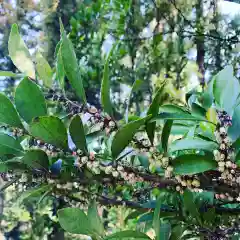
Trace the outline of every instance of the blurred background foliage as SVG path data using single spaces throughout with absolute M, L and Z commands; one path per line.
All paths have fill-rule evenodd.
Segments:
M 184 97 L 187 92 L 196 89 L 205 88 L 209 79 L 226 65 L 231 64 L 235 67 L 236 75 L 239 76 L 240 20 L 240 5 L 233 1 L 213 0 L 93 0 L 5 0 L 0 2 L 0 70 L 17 72 L 17 70 L 8 56 L 7 45 L 11 24 L 17 22 L 20 28 L 21 34 L 33 56 L 39 48 L 53 68 L 56 62 L 55 49 L 60 38 L 59 23 L 60 17 L 74 45 L 81 70 L 81 76 L 84 82 L 88 102 L 100 108 L 99 93 L 105 59 L 113 44 L 118 43 L 110 62 L 111 90 L 111 96 L 120 117 L 122 118 L 127 105 L 127 100 L 134 82 L 139 84 L 132 92 L 132 100 L 129 107 L 131 111 L 136 111 L 139 116 L 150 103 L 157 88 L 166 80 L 167 88 L 166 99 L 171 102 L 182 103 L 186 101 Z M 82 237 L 64 234 L 56 222 L 55 209 L 62 203 L 50 198 L 45 198 L 41 203 L 20 209 L 15 207 L 11 203 L 22 190 L 20 185 L 13 185 L 5 194 L 1 193 L 1 211 L 2 215 L 1 228 L 7 239 L 80 239 Z M 120 229 L 135 227 L 136 220 L 125 221 L 130 210 L 115 207 L 110 210 L 101 209 L 105 218 L 106 228 L 110 231 Z M 0 77 L 0 89 L 10 95 L 18 79 L 6 77 Z M 71 90 L 66 78 L 66 91 Z

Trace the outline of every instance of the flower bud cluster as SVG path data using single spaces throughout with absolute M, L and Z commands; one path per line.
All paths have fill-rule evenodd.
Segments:
M 215 196 L 216 199 L 221 200 L 226 200 L 231 202 L 234 201 L 234 197 L 233 197 L 228 193 L 216 193 Z
M 64 154 L 63 150 L 52 145 L 47 143 L 44 143 L 43 141 L 36 139 L 33 138 L 29 140 L 29 147 L 31 147 L 33 149 L 40 149 L 44 151 L 48 156 L 53 157 L 62 157 Z
M 214 150 L 213 155 L 214 153 L 214 157 L 217 162 L 218 166 L 218 170 L 221 174 L 221 179 L 226 183 L 232 186 L 234 184 L 232 183 L 240 182 L 240 179 L 237 178 L 236 171 L 237 165 L 233 162 L 234 158 L 234 153 L 233 149 L 231 145 L 231 142 L 227 135 L 227 127 L 231 125 L 231 117 L 230 117 L 224 112 L 220 112 L 219 114 L 218 112 L 219 123 L 216 128 L 215 133 L 216 139 L 219 145 L 219 149 Z
M 184 189 L 188 188 L 190 190 L 196 192 L 201 192 L 204 190 L 200 189 L 200 187 L 201 184 L 197 176 L 184 176 L 176 175 L 175 178 L 177 180 L 178 184 L 176 187 L 176 191 L 181 192 L 179 193 L 183 194 Z

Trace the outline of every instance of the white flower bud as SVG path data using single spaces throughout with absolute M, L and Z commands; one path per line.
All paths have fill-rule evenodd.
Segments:
M 119 175 L 120 174 L 116 171 L 113 171 L 112 173 L 113 177 L 118 177 Z
M 112 171 L 112 166 L 107 166 L 105 170 L 105 172 L 106 174 L 110 174 Z
M 176 191 L 180 191 L 181 189 L 181 187 L 180 186 L 176 186 Z
M 200 181 L 199 181 L 195 179 L 192 181 L 192 185 L 196 187 L 200 187 Z
M 175 178 L 178 182 L 181 182 L 181 176 L 180 175 L 176 175 Z
M 225 134 L 226 133 L 226 129 L 223 127 L 222 126 L 219 130 L 219 131 L 221 134 Z
M 174 171 L 173 170 L 173 167 L 172 166 L 168 166 L 166 170 L 170 172 Z
M 113 128 L 114 126 L 115 128 L 115 122 L 114 121 L 110 121 L 109 123 L 109 127 Z
M 88 158 L 89 157 L 85 156 L 81 158 L 81 162 L 84 164 L 88 162 Z
M 117 169 L 119 171 L 123 171 L 125 169 L 121 166 L 118 166 Z
M 182 187 L 183 186 L 187 186 L 187 182 L 184 180 L 182 181 L 181 182 Z
M 220 144 L 220 148 L 221 150 L 225 150 L 226 148 L 225 144 Z
M 221 161 L 222 162 L 218 162 L 218 166 L 220 167 L 224 167 L 225 166 L 225 162 Z
M 223 154 L 221 154 L 220 157 L 221 160 L 224 160 L 225 159 L 225 155 Z
M 187 182 L 187 186 L 190 187 L 191 187 L 192 183 L 192 182 L 193 181 L 188 179 Z
M 222 167 L 218 167 L 218 171 L 220 172 L 224 172 L 225 168 L 224 166 Z
M 231 161 L 227 161 L 226 163 L 226 167 L 229 168 L 232 166 L 232 162 Z

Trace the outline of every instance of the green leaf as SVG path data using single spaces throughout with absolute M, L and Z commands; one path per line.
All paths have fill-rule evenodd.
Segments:
M 160 226 L 160 231 L 159 238 L 155 239 L 158 240 L 168 240 L 170 236 L 171 230 L 171 225 L 168 223 L 162 223 Z
M 109 114 L 109 116 L 113 117 L 113 109 L 110 97 L 110 84 L 109 67 L 109 62 L 112 55 L 117 45 L 117 43 L 115 43 L 112 48 L 108 56 L 104 65 L 103 76 L 101 86 L 101 104 L 103 108 L 104 111 Z
M 167 152 L 168 148 L 168 140 L 170 135 L 173 122 L 173 120 L 166 120 L 166 121 L 163 128 L 161 137 L 162 147 L 164 150 L 164 152 Z
M 0 76 L 9 77 L 10 77 L 14 78 L 19 76 L 19 74 L 14 73 L 10 71 L 0 71 Z
M 32 188 L 23 192 L 17 200 L 16 203 L 16 205 L 20 205 L 26 200 L 29 198 L 38 196 L 42 195 L 42 193 L 50 190 L 52 186 L 44 184 L 39 186 L 38 187 Z
M 59 210 L 58 209 L 58 214 L 59 222 L 61 226 L 65 231 L 75 234 L 82 234 L 91 236 L 93 233 L 92 229 L 91 228 L 91 224 L 88 218 L 84 212 L 81 209 L 77 208 L 64 208 Z
M 71 41 L 67 36 L 64 29 L 62 22 L 60 20 L 60 27 L 62 39 L 62 43 L 60 49 L 61 54 L 62 58 L 63 67 L 66 75 L 72 87 L 76 93 L 77 96 L 85 103 L 86 103 L 86 97 L 85 92 L 82 81 L 78 63 L 74 49 L 73 45 Z
M 77 148 L 82 150 L 85 153 L 89 152 L 88 151 L 86 140 L 86 138 L 82 121 L 80 116 L 79 115 L 75 115 L 72 119 L 69 128 L 69 132 L 72 139 Z
M 234 110 L 233 116 L 232 119 L 232 127 L 231 125 L 228 129 L 228 134 L 231 138 L 234 142 L 235 141 L 240 137 L 240 130 L 239 132 L 240 126 L 240 105 L 238 105 Z
M 183 201 L 185 210 L 190 213 L 191 216 L 196 219 L 198 223 L 201 223 L 201 220 L 199 212 L 195 203 L 194 202 L 193 194 L 190 191 L 186 190 L 185 189 L 183 196 Z
M 103 239 L 106 240 L 112 240 L 110 239 L 117 240 L 125 239 L 127 240 L 132 238 L 135 239 L 133 238 L 142 239 L 146 239 L 150 240 L 152 238 L 150 238 L 145 234 L 144 233 L 130 230 L 126 230 L 124 231 L 118 232 L 108 236 L 105 238 Z
M 53 72 L 49 64 L 46 59 L 42 56 L 42 54 L 38 51 L 36 55 L 36 68 L 39 76 L 45 86 L 51 88 L 53 83 Z
M 45 116 L 43 117 L 35 118 L 31 124 L 30 125 L 30 132 L 33 136 L 42 140 L 47 143 L 51 144 L 57 147 L 66 149 L 68 147 L 67 136 L 67 132 L 65 127 L 62 121 L 58 118 L 54 116 Z
M 236 103 L 238 96 L 240 92 L 240 85 L 238 80 L 234 75 L 233 68 L 230 64 L 229 66 L 227 66 L 215 76 L 215 78 L 213 86 L 213 92 L 215 100 L 222 109 L 226 111 L 231 115 L 233 111 L 233 109 Z
M 20 115 L 27 123 L 31 122 L 33 118 L 41 116 L 47 115 L 47 110 L 45 100 L 43 95 L 39 87 L 33 82 L 29 79 L 28 78 L 24 78 L 19 84 L 17 88 L 16 87 L 15 98 L 15 104 L 18 111 Z
M 20 156 L 24 154 L 23 149 L 18 141 L 16 140 L 12 137 L 6 134 L 2 133 L 0 133 L 0 156 L 8 154 L 11 154 L 16 156 Z
M 8 43 L 8 47 L 9 55 L 12 61 L 17 68 L 22 72 L 33 79 L 35 79 L 35 72 L 34 65 L 31 59 L 31 56 L 28 49 L 27 48 L 19 33 L 17 24 L 13 24 L 11 30 Z
M 174 169 L 174 173 L 177 175 L 185 175 L 190 174 L 190 175 L 216 169 L 217 165 L 216 161 L 213 158 L 213 157 L 206 155 L 207 156 L 192 154 L 188 154 L 186 155 L 182 155 L 173 160 L 172 163 Z
M 13 105 L 9 99 L 4 95 L 0 93 L 0 123 L 8 124 L 9 125 L 14 127 L 23 128 L 23 126 L 19 117 Z
M 112 153 L 112 157 L 115 158 L 125 149 L 131 141 L 138 130 L 139 128 L 145 124 L 146 119 L 150 118 L 149 117 L 145 117 L 145 118 L 140 119 L 129 123 L 124 125 L 123 127 L 118 130 L 113 139 L 111 149 Z
M 160 106 L 163 102 L 165 98 L 164 97 L 164 84 L 157 92 L 148 110 L 147 115 L 152 115 L 152 117 L 156 117 L 159 111 L 159 108 Z M 155 132 L 156 124 L 156 122 L 154 122 L 148 123 L 147 121 L 146 126 L 146 130 L 148 137 L 152 144 L 153 144 Z
M 197 117 L 205 119 L 206 117 L 206 115 L 207 111 L 199 105 L 195 103 L 193 103 L 192 106 L 192 115 Z
M 172 113 L 182 113 L 186 114 L 188 113 L 187 110 L 182 107 L 176 105 L 167 104 L 160 106 L 159 111 L 159 112 Z
M 176 151 L 183 150 L 195 149 L 204 150 L 208 151 L 213 152 L 213 150 L 217 149 L 218 147 L 217 143 L 200 139 L 195 139 L 190 138 L 192 139 L 183 139 L 174 141 L 170 146 L 169 150 L 172 152 Z
M 161 193 L 157 199 L 156 204 L 155 210 L 154 208 L 153 223 L 153 227 L 155 232 L 156 238 L 156 240 L 160 240 L 160 224 L 161 226 L 160 217 L 161 209 L 162 199 L 162 195 Z
M 62 50 L 60 49 L 57 54 L 56 69 L 57 78 L 59 82 L 61 89 L 64 89 L 64 87 L 65 81 L 64 83 L 65 75 L 64 67 L 62 57 L 61 53 L 62 55 Z M 61 49 L 61 46 L 60 47 Z
M 150 121 L 162 120 L 160 119 L 176 120 L 180 120 L 197 121 L 202 121 L 209 122 L 208 120 L 194 116 L 191 115 L 187 113 L 161 113 L 159 114 L 154 118 Z
M 186 226 L 182 225 L 181 224 L 180 222 L 179 224 L 172 228 L 171 234 L 170 236 L 170 240 L 180 240 L 181 238 L 181 237 L 186 229 Z
M 133 84 L 129 95 L 128 102 L 126 107 L 125 118 L 125 122 L 128 123 L 129 119 L 129 108 L 131 101 L 131 96 L 133 92 L 137 92 L 140 88 L 143 82 L 142 80 L 136 79 Z
M 92 202 L 89 207 L 88 210 L 87 216 L 91 224 L 92 230 L 93 228 L 95 232 L 99 234 L 97 235 L 103 236 L 105 231 L 104 232 L 104 227 L 100 217 L 99 217 L 96 204 L 95 202 Z
M 48 156 L 47 155 L 44 151 L 40 150 L 31 150 L 27 152 L 22 159 L 22 162 L 29 166 L 33 168 L 39 169 L 48 170 L 49 164 Z

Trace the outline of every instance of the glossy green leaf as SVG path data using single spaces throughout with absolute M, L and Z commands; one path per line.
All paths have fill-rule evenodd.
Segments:
M 192 106 L 192 115 L 197 117 L 205 119 L 206 118 L 206 114 L 207 112 L 204 108 L 199 105 L 195 103 L 193 103 Z
M 153 223 L 153 227 L 155 232 L 156 238 L 156 240 L 160 240 L 160 228 L 161 222 L 160 218 L 161 210 L 162 199 L 162 195 L 161 193 L 157 199 L 156 204 L 155 210 L 154 208 Z
M 12 61 L 17 68 L 28 76 L 34 79 L 35 79 L 35 71 L 33 62 L 32 62 L 30 53 L 20 35 L 19 32 L 17 24 L 13 24 L 11 30 L 8 43 L 8 47 L 9 55 Z
M 82 81 L 78 63 L 74 49 L 73 45 L 71 41 L 67 36 L 64 29 L 62 22 L 60 20 L 60 28 L 61 32 L 62 42 L 60 49 L 61 54 L 62 58 L 63 67 L 66 75 L 76 94 L 82 101 L 86 103 L 86 98 L 85 91 L 83 87 L 83 83 Z
M 215 160 L 211 156 L 207 155 L 206 156 L 193 154 L 189 154 L 185 155 L 182 155 L 173 160 L 172 164 L 174 169 L 174 173 L 177 175 L 185 175 L 190 174 L 190 175 L 216 169 L 217 168 L 217 164 Z
M 217 143 L 210 141 L 208 141 L 200 139 L 194 139 L 190 138 L 192 139 L 183 139 L 174 141 L 170 146 L 169 149 L 172 153 L 173 151 L 186 150 L 193 149 L 204 150 L 208 151 L 213 152 L 213 150 L 217 149 L 218 147 Z
M 227 66 L 215 76 L 214 81 L 213 88 L 213 92 L 215 100 L 222 109 L 226 111 L 230 114 L 232 114 L 234 106 L 235 106 L 238 96 L 240 92 L 240 85 L 238 80 L 234 75 L 233 68 L 230 64 L 229 66 Z
M 47 87 L 51 88 L 53 83 L 53 72 L 49 64 L 46 59 L 42 56 L 42 54 L 38 51 L 36 55 L 36 67 L 39 77 L 43 82 L 43 84 Z
M 171 227 L 170 223 L 166 223 L 168 222 L 164 223 L 161 223 L 160 225 L 160 229 L 159 229 L 160 231 L 159 238 L 155 239 L 158 240 L 169 240 L 171 232 Z
M 0 123 L 8 124 L 9 125 L 14 127 L 23 128 L 23 126 L 19 117 L 16 110 L 10 100 L 4 95 L 0 93 Z
M 0 133 L 0 156 L 8 154 L 11 154 L 16 156 L 20 156 L 24 154 L 23 149 L 18 141 L 12 137 L 6 134 L 2 133 Z
M 165 124 L 164 122 L 164 126 L 163 128 L 161 137 L 162 147 L 165 152 L 167 152 L 168 148 L 168 140 L 170 135 L 173 122 L 173 120 L 166 120 Z
M 129 108 L 131 101 L 131 97 L 133 93 L 138 91 L 142 85 L 143 83 L 143 81 L 138 79 L 136 79 L 133 84 L 129 95 L 128 102 L 126 107 L 125 118 L 125 122 L 128 123 L 129 119 Z
M 77 148 L 82 150 L 83 152 L 87 153 L 88 151 L 86 140 L 86 138 L 82 121 L 80 116 L 79 115 L 75 115 L 71 121 L 69 128 L 69 132 L 72 139 Z
M 116 135 L 114 137 L 111 148 L 112 153 L 112 157 L 115 158 L 125 149 L 131 141 L 138 130 L 139 128 L 145 124 L 146 119 L 150 118 L 148 117 L 133 121 L 125 125 L 117 131 Z
M 94 202 L 92 202 L 89 207 L 88 210 L 87 216 L 91 224 L 92 229 L 94 229 L 94 230 L 98 235 L 103 236 L 104 236 L 104 227 L 100 217 L 99 216 L 97 209 L 96 203 Z
M 23 192 L 17 200 L 16 203 L 16 205 L 20 205 L 21 204 L 26 200 L 32 197 L 40 196 L 45 192 L 50 190 L 52 186 L 44 184 L 39 186 L 38 187 L 32 188 Z
M 234 142 L 235 141 L 240 137 L 240 130 L 239 132 L 240 126 L 240 105 L 238 105 L 234 110 L 233 116 L 232 119 L 232 127 L 231 125 L 228 129 L 228 134 L 231 138 Z
M 185 210 L 190 213 L 191 216 L 196 219 L 198 223 L 202 223 L 201 222 L 200 214 L 194 201 L 193 195 L 194 194 L 187 190 L 185 190 L 183 196 L 183 201 Z
M 146 239 L 150 240 L 152 238 L 150 238 L 145 234 L 144 233 L 130 230 L 126 230 L 124 231 L 118 232 L 108 236 L 103 240 L 119 240 L 123 239 L 128 240 L 129 238 L 132 239 L 130 238 L 137 239 Z
M 112 117 L 113 115 L 113 109 L 110 97 L 110 84 L 109 67 L 109 62 L 112 55 L 117 45 L 118 44 L 114 44 L 108 56 L 104 65 L 103 76 L 101 86 L 101 104 L 103 108 L 103 110 L 107 113 Z
M 14 73 L 10 71 L 0 71 L 0 76 L 9 77 L 14 78 L 19 76 L 19 74 Z
M 165 105 L 160 106 L 159 110 L 160 114 L 161 112 L 170 113 L 183 113 L 187 114 L 188 113 L 186 109 L 183 109 L 185 108 L 180 106 L 168 104 L 163 104 Z
M 27 123 L 31 122 L 33 118 L 41 116 L 47 115 L 47 110 L 46 106 L 45 99 L 39 87 L 32 81 L 26 77 L 19 84 L 16 89 L 15 96 L 15 104 L 18 111 L 20 115 Z
M 63 123 L 59 118 L 52 116 L 45 116 L 43 117 L 35 118 L 30 125 L 30 132 L 33 136 L 42 140 L 47 143 L 54 145 L 54 146 L 66 149 L 68 147 L 67 138 L 67 132 L 65 127 Z
M 160 105 L 162 104 L 165 98 L 164 97 L 164 86 L 160 87 L 162 88 L 159 88 L 148 110 L 147 115 L 152 115 L 152 117 L 156 117 L 158 114 Z M 148 137 L 152 144 L 153 144 L 155 132 L 156 124 L 156 122 L 152 122 L 148 123 L 147 121 L 146 126 L 146 130 Z
M 82 234 L 91 236 L 93 233 L 93 232 L 91 228 L 91 224 L 88 218 L 84 212 L 80 209 L 78 208 L 64 208 L 59 210 L 58 211 L 58 216 L 59 222 L 61 226 L 65 231 L 75 234 Z
M 47 154 L 43 151 L 38 149 L 39 150 L 31 150 L 27 152 L 21 160 L 24 163 L 32 168 L 47 170 L 48 170 L 49 164 L 49 162 Z
M 62 55 L 62 50 L 60 49 L 57 54 L 56 69 L 57 79 L 59 82 L 61 88 L 64 89 L 65 81 L 64 82 L 65 76 L 64 66 L 63 63 L 62 57 L 61 53 Z M 60 47 L 61 49 L 61 46 Z

